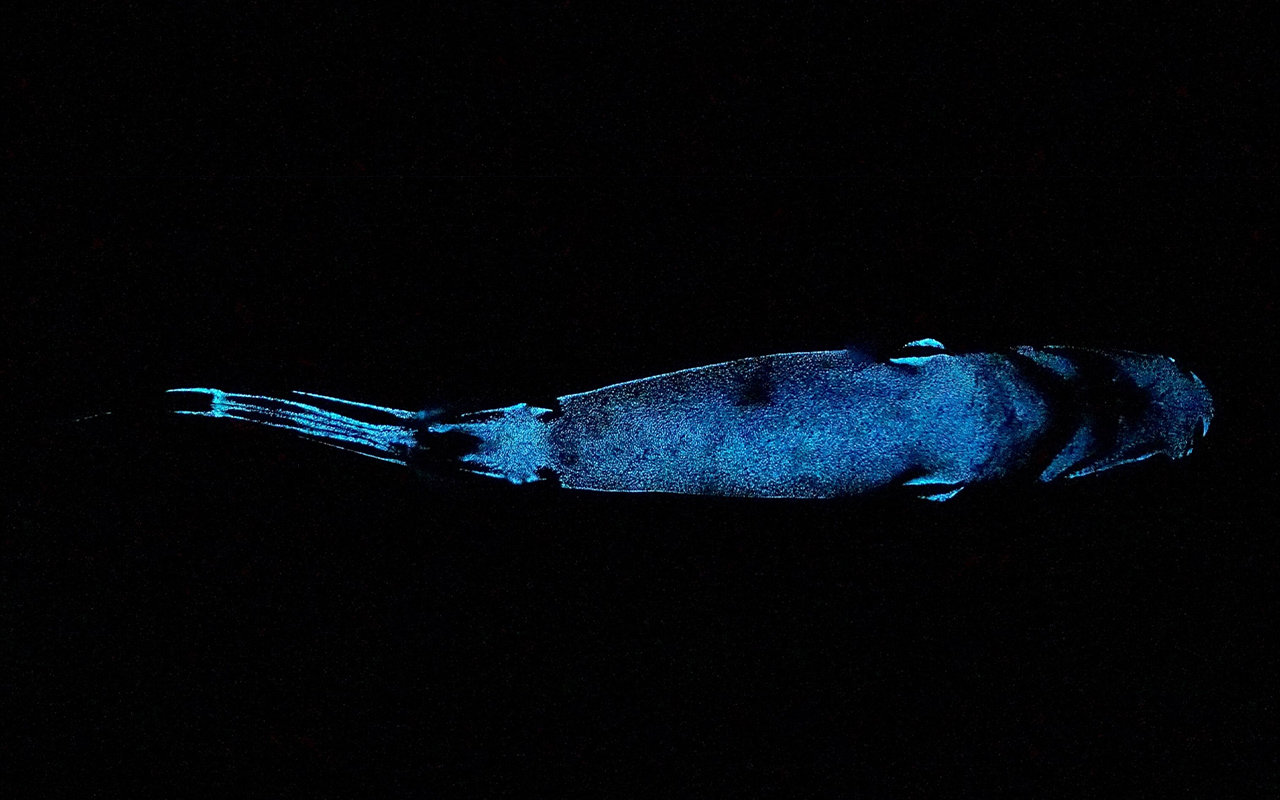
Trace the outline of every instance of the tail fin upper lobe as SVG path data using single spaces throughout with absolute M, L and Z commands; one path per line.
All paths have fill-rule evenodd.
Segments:
M 458 459 L 474 447 L 473 438 L 461 433 L 441 434 L 428 431 L 428 426 L 441 412 L 416 412 L 344 400 L 323 395 L 296 391 L 291 394 L 305 400 L 232 393 L 210 388 L 182 388 L 170 390 L 171 399 L 184 402 L 193 398 L 199 403 L 208 403 L 208 409 L 174 409 L 174 413 L 241 420 L 287 430 L 330 446 L 401 465 L 429 466 L 459 466 Z

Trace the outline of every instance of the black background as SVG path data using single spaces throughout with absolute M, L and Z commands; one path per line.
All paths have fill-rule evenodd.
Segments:
M 0 750 L 15 785 L 35 776 L 48 795 L 311 792 L 338 796 L 720 795 L 808 786 L 824 797 L 1248 796 L 1277 788 L 1277 547 L 1273 512 L 1275 161 L 1253 103 L 1271 79 L 1257 68 L 1249 9 L 1198 20 L 1046 20 L 907 7 L 851 21 L 824 10 L 595 18 L 568 2 L 504 17 L 457 11 L 422 27 L 345 8 L 222 20 L 198 3 L 167 19 L 50 15 L 25 35 L 26 67 L 5 89 L 21 125 L 7 136 L 3 201 L 5 482 L 0 550 Z M 975 486 L 947 504 L 881 500 L 799 503 L 560 492 L 497 485 L 425 486 L 406 470 L 239 424 L 130 413 L 176 385 L 267 392 L 301 389 L 398 407 L 507 405 L 733 357 L 851 345 L 887 348 L 926 335 L 961 349 L 1056 342 L 1170 354 L 1205 378 L 1218 408 L 1212 432 L 1197 454 L 1033 490 Z

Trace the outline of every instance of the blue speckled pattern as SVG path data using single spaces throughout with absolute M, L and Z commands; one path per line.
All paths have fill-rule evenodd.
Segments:
M 617 492 L 664 492 L 744 497 L 819 498 L 859 495 L 892 486 L 912 487 L 923 499 L 948 500 L 969 484 L 1028 474 L 1042 481 L 1079 477 L 1162 454 L 1174 459 L 1191 453 L 1196 435 L 1207 434 L 1213 402 L 1200 379 L 1165 356 L 1064 347 L 1018 348 L 1007 353 L 948 353 L 937 339 L 919 339 L 905 345 L 901 355 L 874 363 L 842 350 L 768 355 L 683 370 L 559 397 L 557 410 L 521 404 L 465 414 L 448 421 L 396 409 L 296 393 L 320 405 L 205 389 L 173 391 L 204 393 L 212 408 L 181 413 L 244 419 L 291 430 L 366 455 L 406 464 L 437 437 L 464 435 L 469 445 L 450 462 L 462 469 L 519 484 L 555 478 L 565 488 Z
M 766 356 L 664 375 L 560 399 L 565 413 L 550 423 L 549 439 L 558 460 L 553 466 L 564 486 L 601 490 L 655 491 L 742 496 L 815 498 L 859 494 L 890 483 L 914 468 L 925 468 L 936 483 L 967 483 L 985 476 L 998 437 L 1030 438 L 1044 420 L 1031 397 L 1015 425 L 1004 424 L 1004 409 L 991 404 L 996 393 L 979 389 L 980 382 L 1011 382 L 997 364 L 935 355 L 918 366 L 856 362 L 843 351 Z M 768 372 L 769 394 L 760 403 L 740 403 L 741 387 L 760 369 Z

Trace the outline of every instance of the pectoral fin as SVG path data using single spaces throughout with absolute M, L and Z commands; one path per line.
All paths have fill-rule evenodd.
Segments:
M 941 502 L 948 500 L 956 496 L 964 487 L 962 486 L 944 493 L 927 495 L 923 495 L 922 499 Z
M 916 486 L 929 493 L 918 495 L 922 499 L 940 502 L 950 499 L 956 495 L 964 488 L 963 484 L 957 486 L 954 482 L 939 480 L 935 477 L 925 475 L 909 479 L 902 482 L 902 486 Z

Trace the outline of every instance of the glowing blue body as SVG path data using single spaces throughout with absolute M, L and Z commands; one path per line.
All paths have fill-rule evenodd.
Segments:
M 934 339 L 912 341 L 900 357 L 872 363 L 844 350 L 769 355 L 678 371 L 557 398 L 557 410 L 523 404 L 460 415 L 452 419 L 298 393 L 320 404 L 195 389 L 211 398 L 210 410 L 180 412 L 246 419 L 283 428 L 382 459 L 408 464 L 444 437 L 464 437 L 468 445 L 448 462 L 465 470 L 517 483 L 553 479 L 566 488 L 602 491 L 663 492 L 751 497 L 821 498 L 857 495 L 894 485 L 913 486 L 927 499 L 947 500 L 967 485 L 1031 472 L 1040 480 L 1076 477 L 1163 453 L 1174 458 L 1189 454 L 1196 433 L 1207 433 L 1213 405 L 1203 382 L 1162 356 L 1053 347 L 997 353 L 950 354 Z

